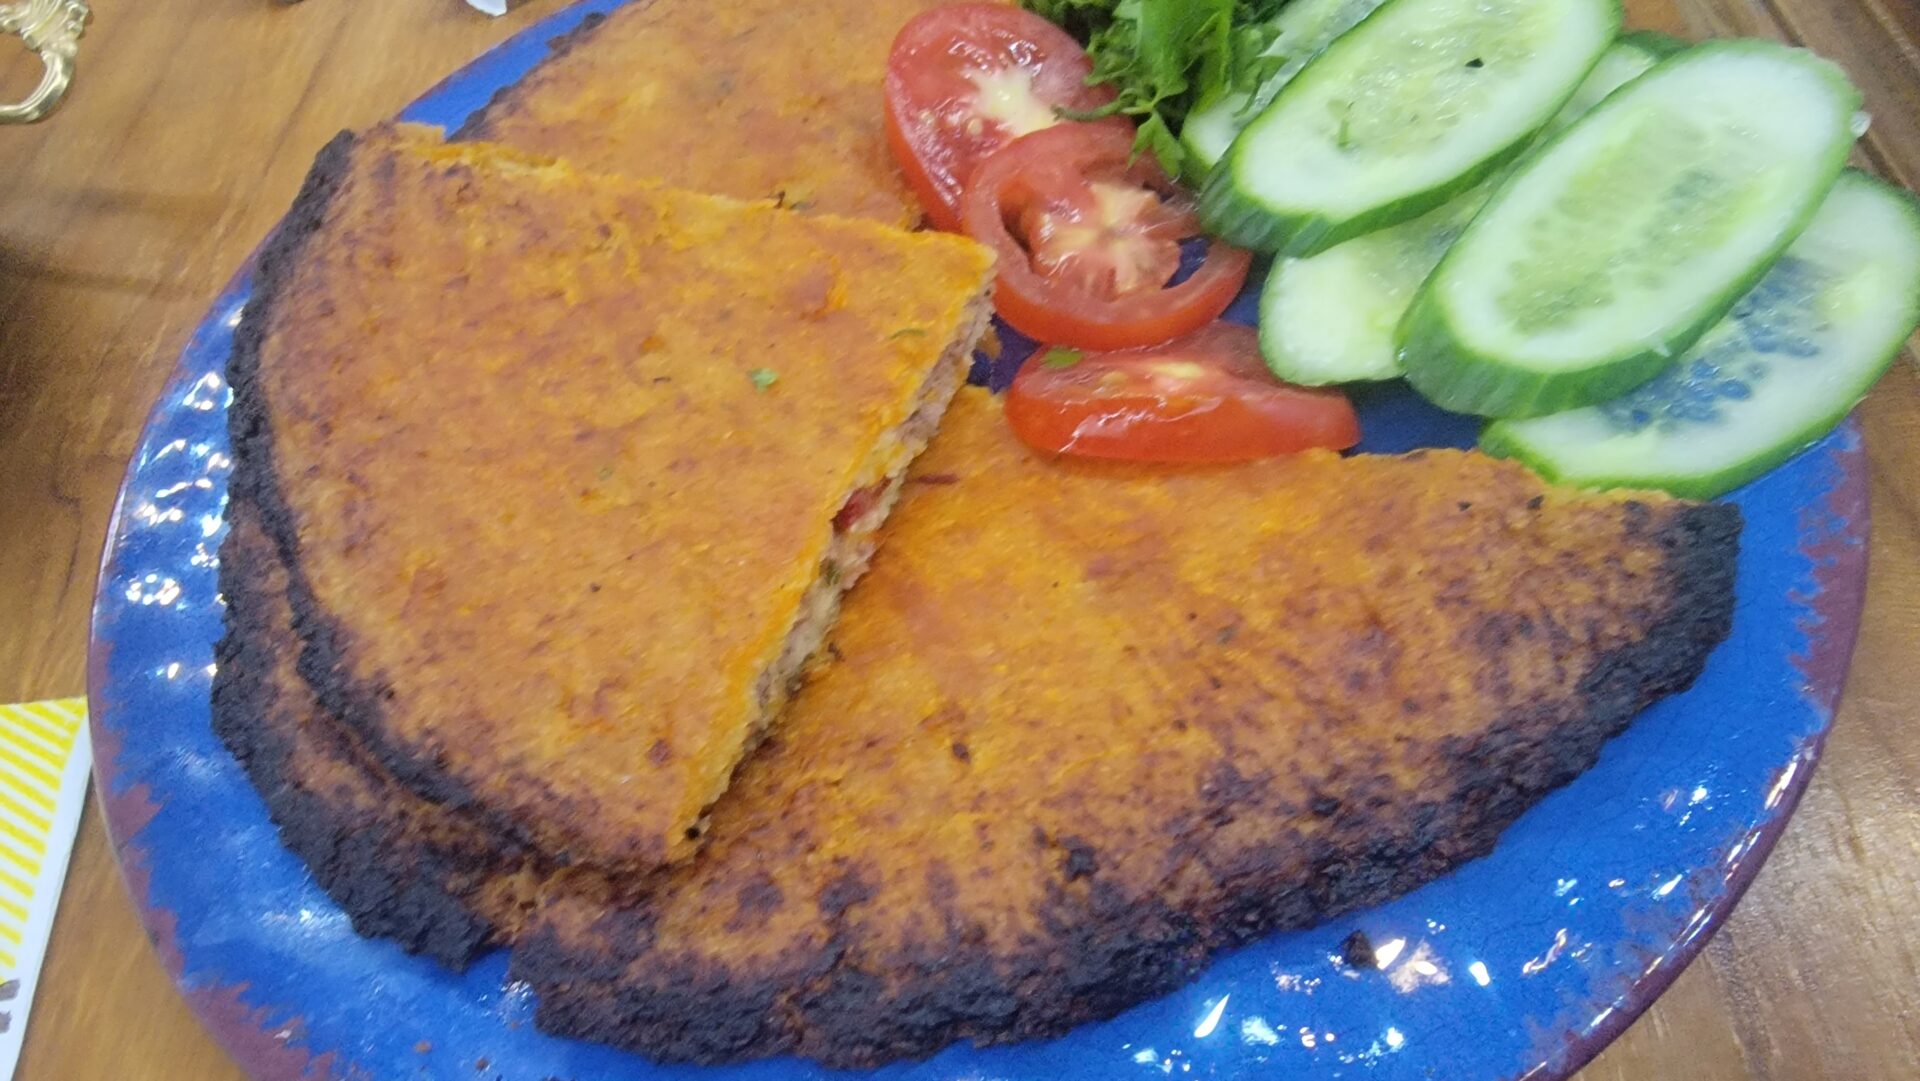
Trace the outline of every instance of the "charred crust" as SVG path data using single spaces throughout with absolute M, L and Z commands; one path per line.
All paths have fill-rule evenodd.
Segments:
M 1068 883 L 1093 877 L 1099 871 L 1099 863 L 1097 851 L 1093 846 L 1077 838 L 1068 837 L 1062 839 L 1062 846 L 1065 852 L 1062 870 L 1063 875 Z
M 226 372 L 233 396 L 227 419 L 236 462 L 231 484 L 230 518 L 253 514 L 264 537 L 252 543 L 241 528 L 232 528 L 222 545 L 220 579 L 227 606 L 213 689 L 213 726 L 242 763 L 287 844 L 349 915 L 359 933 L 390 939 L 459 970 L 492 944 L 501 930 L 475 911 L 460 891 L 510 863 L 518 848 L 492 840 L 441 846 L 410 833 L 404 815 L 355 808 L 349 794 L 301 785 L 302 757 L 311 753 L 354 763 L 370 789 L 409 799 L 373 745 L 354 738 L 364 733 L 343 723 L 373 704 L 352 699 L 339 677 L 345 636 L 319 609 L 301 574 L 295 518 L 274 474 L 272 413 L 259 378 L 262 350 L 309 241 L 320 231 L 352 168 L 357 138 L 342 131 L 319 152 L 292 206 L 262 248 Z M 274 674 L 276 657 L 297 650 L 299 674 L 317 702 L 284 703 Z M 277 626 L 269 613 L 282 600 L 290 608 L 292 628 Z M 295 736 L 301 708 L 314 713 L 304 731 L 313 742 L 304 748 Z M 275 568 L 285 573 L 283 586 L 270 582 Z
M 1341 959 L 1348 967 L 1359 970 L 1373 969 L 1378 965 L 1371 941 L 1363 931 L 1357 929 L 1345 938 L 1341 945 Z
M 359 140 L 350 132 L 341 132 L 320 151 L 294 203 L 261 250 L 227 370 L 233 396 L 227 421 L 236 462 L 230 488 L 233 500 L 251 503 L 287 574 L 286 594 L 300 646 L 297 667 L 327 713 L 351 731 L 367 754 L 389 774 L 421 797 L 461 813 L 482 817 L 514 845 L 536 846 L 538 840 L 521 820 L 482 805 L 471 791 L 428 754 L 394 745 L 381 723 L 384 702 L 392 698 L 392 690 L 376 681 L 350 679 L 351 634 L 317 600 L 302 570 L 296 516 L 282 489 L 274 462 L 272 408 L 263 389 L 260 370 L 262 352 L 273 330 L 277 310 L 301 264 L 307 244 L 319 233 L 335 200 L 351 173 Z M 569 816 L 587 811 L 548 789 L 543 798 Z M 658 863 L 665 843 L 650 837 L 651 851 L 637 854 L 637 863 Z
M 424 954 L 459 972 L 497 941 L 500 929 L 470 906 L 456 888 L 495 871 L 501 856 L 485 846 L 435 845 L 409 833 L 405 822 L 393 812 L 381 789 L 392 786 L 358 753 L 349 736 L 312 711 L 312 703 L 288 702 L 276 677 L 278 659 L 297 646 L 287 629 L 271 617 L 275 590 L 269 578 L 273 554 L 234 529 L 221 548 L 220 583 L 227 602 L 226 631 L 217 646 L 212 694 L 212 726 L 262 797 L 285 845 L 309 868 L 319 885 L 347 912 L 358 934 L 392 939 L 408 952 Z M 352 764 L 374 802 L 373 808 L 331 785 L 311 783 L 309 770 L 317 758 Z
M 836 921 L 844 917 L 848 910 L 872 899 L 876 889 L 866 874 L 856 867 L 849 867 L 842 870 L 823 890 L 818 900 L 819 910 L 828 921 Z
M 230 486 L 232 502 L 250 504 L 290 576 L 298 571 L 298 549 L 292 515 L 274 475 L 272 419 L 260 378 L 261 355 L 280 301 L 300 263 L 306 244 L 322 228 L 331 205 L 350 172 L 357 137 L 343 130 L 320 151 L 290 209 L 261 249 L 226 371 L 233 398 L 226 416 L 236 464 Z M 232 547 L 238 531 L 229 534 L 227 547 Z
M 1690 686 L 1731 624 L 1739 515 L 1730 505 L 1682 506 L 1662 515 L 1637 502 L 1624 507 L 1630 533 L 1654 539 L 1663 553 L 1667 601 L 1641 639 L 1596 659 L 1569 702 L 1536 704 L 1500 717 L 1475 739 L 1445 741 L 1436 749 L 1450 784 L 1420 805 L 1395 809 L 1361 777 L 1336 800 L 1314 802 L 1326 828 L 1308 840 L 1285 834 L 1204 872 L 1210 889 L 1133 897 L 1099 874 L 1098 851 L 1078 856 L 1064 839 L 1061 872 L 1038 913 L 1048 935 L 1008 954 L 986 953 L 949 915 L 946 939 L 913 946 L 883 977 L 851 962 L 849 914 L 876 896 L 872 873 L 848 865 L 813 900 L 827 928 L 825 946 L 749 969 L 652 956 L 652 928 L 644 908 L 604 911 L 595 930 L 620 942 L 620 954 L 584 955 L 547 929 L 516 944 L 512 969 L 539 989 L 538 1022 L 547 1031 L 623 1046 L 663 1060 L 717 1063 L 795 1052 L 843 1068 L 928 1055 L 959 1039 L 987 1044 L 1053 1036 L 1184 984 L 1217 952 L 1281 928 L 1304 927 L 1397 896 L 1489 851 L 1502 831 L 1535 802 L 1591 765 L 1606 742 L 1652 701 Z M 259 722 L 275 704 L 256 650 L 271 640 L 248 564 L 229 536 L 220 574 L 231 603 L 215 681 L 215 726 L 260 788 L 287 841 L 363 929 L 459 965 L 495 934 L 445 887 L 463 868 L 431 861 L 401 869 L 378 832 L 287 781 L 292 753 L 288 739 Z M 446 772 L 380 745 L 377 688 L 354 687 L 343 678 L 347 639 L 316 603 L 301 574 L 294 517 L 272 468 L 270 412 L 258 382 L 259 358 L 277 303 L 347 173 L 354 143 L 344 134 L 321 152 L 292 210 L 264 249 L 230 364 L 236 500 L 251 501 L 286 568 L 302 678 L 372 757 L 408 787 L 459 815 L 472 799 Z M 1261 788 L 1226 761 L 1205 781 L 1205 818 L 1225 821 Z M 626 978 L 636 957 L 650 966 L 644 985 Z M 1489 629 L 1502 636 L 1526 632 L 1515 626 Z
M 269 517 L 275 510 L 286 516 L 277 491 L 260 491 L 264 487 L 273 488 L 270 455 L 272 436 L 267 404 L 259 386 L 260 355 L 279 297 L 283 294 L 308 240 L 320 230 L 332 201 L 349 173 L 356 136 L 344 130 L 329 141 L 319 152 L 292 205 L 261 249 L 256 265 L 251 291 L 235 334 L 227 375 L 234 398 L 228 412 L 228 428 L 237 461 L 230 488 L 234 499 L 251 501 L 262 514 L 262 522 L 274 537 Z
M 379 710 L 380 688 L 352 689 L 344 678 L 348 634 L 318 604 L 302 572 L 296 517 L 280 486 L 274 462 L 272 409 L 262 385 L 261 360 L 279 305 L 299 267 L 307 244 L 322 228 L 333 203 L 349 177 L 358 140 L 351 132 L 341 132 L 320 151 L 291 207 L 262 248 L 227 368 L 232 395 L 227 421 L 235 459 L 230 498 L 251 505 L 286 572 L 286 594 L 300 646 L 298 668 L 326 711 L 352 728 L 379 761 L 423 796 L 456 806 L 471 805 L 471 798 L 440 771 L 420 768 L 379 746 L 377 725 L 365 721 Z
M 489 139 L 488 127 L 496 114 L 510 110 L 515 104 L 524 83 L 537 74 L 548 64 L 587 42 L 610 17 L 607 13 L 596 12 L 587 14 L 573 29 L 548 40 L 548 55 L 519 80 L 497 90 L 484 105 L 473 113 L 448 137 L 449 141 L 475 141 Z M 647 7 L 651 0 L 637 0 L 637 6 Z
M 1357 778 L 1339 800 L 1324 795 L 1302 810 L 1322 817 L 1327 827 L 1308 841 L 1285 835 L 1210 869 L 1213 889 L 1174 902 L 1165 893 L 1130 898 L 1096 875 L 1062 874 L 1040 914 L 1046 937 L 1012 954 L 985 953 L 961 929 L 888 960 L 891 981 L 856 969 L 840 936 L 807 960 L 791 957 L 747 970 L 628 952 L 626 962 L 673 971 L 649 973 L 643 984 L 579 978 L 577 953 L 548 937 L 538 950 L 516 950 L 513 969 L 539 989 L 538 1023 L 546 1031 L 618 1045 L 660 1060 L 714 1064 L 795 1053 L 836 1067 L 862 1068 L 929 1055 L 960 1039 L 985 1045 L 1056 1036 L 1079 1024 L 1103 1018 L 1189 982 L 1215 953 L 1280 929 L 1308 927 L 1405 893 L 1491 850 L 1499 834 L 1535 802 L 1591 766 L 1605 743 L 1654 700 L 1689 687 L 1730 627 L 1740 517 L 1730 505 L 1689 505 L 1658 515 L 1628 509 L 1628 519 L 1661 548 L 1666 601 L 1642 639 L 1597 659 L 1573 699 L 1512 711 L 1473 740 L 1444 741 L 1438 748 L 1450 784 L 1419 805 L 1393 807 L 1380 780 Z M 1211 810 L 1258 787 L 1225 764 L 1205 781 Z M 1372 963 L 1370 944 L 1350 935 L 1341 949 L 1350 964 Z M 1069 839 L 1061 839 L 1065 872 L 1074 864 Z
M 785 901 L 784 895 L 770 875 L 762 872 L 751 878 L 741 887 L 736 896 L 737 907 L 735 916 L 729 923 L 729 928 L 735 930 L 763 926 L 771 914 L 779 909 Z

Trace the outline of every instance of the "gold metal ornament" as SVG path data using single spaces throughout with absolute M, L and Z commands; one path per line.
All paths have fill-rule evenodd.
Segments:
M 51 113 L 65 95 L 71 82 L 78 45 L 91 13 L 85 0 L 17 0 L 10 3 L 0 3 L 0 34 L 11 34 L 20 37 L 28 49 L 38 53 L 43 65 L 43 75 L 36 89 L 22 102 L 0 105 L 0 124 L 30 123 L 44 118 Z

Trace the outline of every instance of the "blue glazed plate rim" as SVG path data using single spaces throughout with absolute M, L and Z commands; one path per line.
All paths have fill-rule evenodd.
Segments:
M 1792 467 L 1825 471 L 1821 506 L 1803 508 L 1794 536 L 1811 581 L 1793 601 L 1805 644 L 1790 660 L 1803 681 L 1796 690 L 1809 713 L 1806 731 L 1779 763 L 1764 812 L 1751 818 L 1741 858 L 1731 863 L 1652 967 L 1634 978 L 1580 1030 L 1560 1033 L 1514 1076 L 1531 1081 L 1560 1081 L 1587 1063 L 1665 990 L 1704 945 L 1746 891 L 1795 809 L 1821 752 L 1841 692 L 1864 602 L 1867 513 L 1865 469 L 1857 424 L 1851 421 Z M 113 841 L 150 934 L 196 1012 L 236 1059 L 258 1077 L 334 1076 L 337 1063 L 352 1076 L 352 1060 L 334 1048 L 305 1046 L 286 1012 L 248 1001 L 244 986 L 197 973 L 190 979 L 192 947 L 176 935 L 178 916 L 150 896 L 152 868 L 142 834 L 158 807 L 146 801 L 146 777 L 128 775 L 121 767 L 124 738 L 137 735 L 140 709 L 117 695 L 110 659 L 115 639 L 110 629 L 123 604 L 110 587 L 121 578 L 117 558 L 127 533 L 128 498 L 159 437 L 179 421 L 178 403 L 200 373 L 190 362 L 244 295 L 247 268 L 243 266 L 197 330 L 145 426 L 108 528 L 89 650 L 89 684 L 97 758 L 96 779 Z M 472 108 L 539 55 L 540 39 L 555 36 L 589 14 L 619 6 L 621 0 L 589 0 L 536 23 L 444 80 L 401 114 L 405 119 L 424 119 L 424 104 L 450 96 Z

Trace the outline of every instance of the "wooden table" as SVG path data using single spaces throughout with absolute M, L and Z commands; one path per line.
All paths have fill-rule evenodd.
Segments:
M 36 128 L 0 129 L 0 702 L 80 693 L 96 563 L 114 494 L 144 415 L 207 301 L 286 207 L 314 151 L 338 129 L 377 121 L 480 50 L 559 5 L 538 0 L 491 21 L 453 0 L 316 0 L 290 7 L 263 0 L 95 0 L 96 22 L 83 46 L 77 90 L 59 116 Z M 1914 678 L 1920 611 L 1920 379 L 1903 362 L 1864 406 L 1875 503 L 1869 602 L 1846 700 L 1827 754 L 1797 817 L 1744 903 L 1703 956 L 1638 1024 L 1581 1075 L 1582 1081 L 1896 1080 L 1920 1077 L 1920 679 Z M 190 1017 L 149 948 L 116 870 L 98 813 L 88 813 L 80 836 L 20 1071 L 26 1081 L 227 1081 L 240 1075 Z M 1756 34 L 1800 40 L 1843 62 L 1867 91 L 1876 124 L 1862 151 L 1865 162 L 1912 187 L 1920 180 L 1920 7 L 1912 0 L 1633 0 L 1636 23 L 1691 34 Z M 28 85 L 24 55 L 0 65 L 0 91 Z

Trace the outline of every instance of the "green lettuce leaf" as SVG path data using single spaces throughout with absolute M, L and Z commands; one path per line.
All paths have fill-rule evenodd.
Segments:
M 1135 152 L 1152 152 L 1171 174 L 1179 175 L 1185 163 L 1177 133 L 1188 112 L 1199 103 L 1231 89 L 1251 90 L 1279 63 L 1268 54 L 1274 35 L 1270 22 L 1286 0 L 1025 0 L 1025 7 L 1058 24 L 1085 43 L 1093 62 L 1092 81 L 1113 84 L 1117 100 L 1094 115 L 1124 114 L 1135 118 L 1139 126 Z

